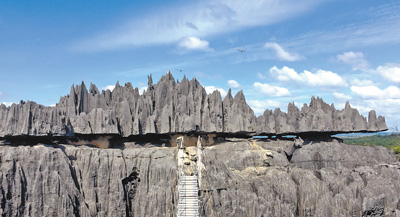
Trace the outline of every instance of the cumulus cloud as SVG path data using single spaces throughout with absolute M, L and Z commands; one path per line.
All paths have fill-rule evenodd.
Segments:
M 300 75 L 306 83 L 307 83 L 311 86 L 328 87 L 342 87 L 347 86 L 347 82 L 344 80 L 337 74 L 333 72 L 319 69 L 316 73 L 313 73 L 306 70 L 302 73 Z
M 115 85 L 107 85 L 107 86 L 102 88 L 102 90 L 105 90 L 103 91 L 108 90 L 113 91 L 113 90 L 115 87 Z
M 382 100 L 367 100 L 363 102 L 367 105 L 371 105 L 370 107 L 381 110 L 388 115 L 392 116 L 398 120 L 399 120 L 398 111 L 399 113 L 400 103 L 400 99 L 386 99 Z M 399 122 L 400 121 L 397 121 L 397 125 Z
M 375 69 L 370 68 L 369 64 L 364 58 L 364 56 L 362 52 L 344 52 L 343 54 L 337 55 L 337 59 L 342 62 L 346 64 L 348 64 L 352 66 L 353 70 L 359 70 L 370 73 L 376 73 L 383 77 L 385 79 L 391 82 L 398 83 L 400 83 L 400 66 L 395 64 L 388 64 L 379 66 Z M 366 85 L 366 83 L 361 85 L 359 84 L 353 84 L 358 86 L 362 86 Z M 373 84 L 367 81 L 371 86 Z
M 390 86 L 385 89 L 381 89 L 376 86 L 351 86 L 351 90 L 357 95 L 363 99 L 400 99 L 400 89 L 394 86 Z
M 234 88 L 239 88 L 240 86 L 240 85 L 237 81 L 233 80 L 228 80 L 227 84 L 228 84 L 229 87 Z
M 248 100 L 248 102 L 250 106 L 257 115 L 261 115 L 266 109 L 274 110 L 276 108 L 280 108 L 282 105 L 282 103 L 278 101 L 270 100 Z
M 213 50 L 209 47 L 209 42 L 204 40 L 202 40 L 196 37 L 186 37 L 179 42 L 178 46 L 187 50 L 196 50 L 209 51 Z
M 367 117 L 368 116 L 368 112 L 373 109 L 376 110 L 376 111 L 378 115 L 382 115 L 386 118 L 386 122 L 389 129 L 393 127 L 399 126 L 400 120 L 400 118 L 398 114 L 400 106 L 400 99 L 366 99 L 364 100 L 356 101 L 354 105 L 351 106 L 361 111 L 360 112 L 360 113 Z
M 281 81 L 294 81 L 301 82 L 303 79 L 295 70 L 286 66 L 282 67 L 282 69 L 280 69 L 275 66 L 273 66 L 270 70 L 269 69 L 270 73 L 276 80 Z
M 139 94 L 143 94 L 144 91 L 147 90 L 148 86 L 142 86 L 138 88 L 139 90 Z
M 334 92 L 333 95 L 337 100 L 341 100 L 346 101 L 350 100 L 353 98 L 349 95 L 346 95 L 342 93 Z
M 210 94 L 214 92 L 215 90 L 219 91 L 222 97 L 225 97 L 227 93 L 224 89 L 218 87 L 212 86 L 204 86 L 205 89 L 207 94 Z
M 358 110 L 360 114 L 364 115 L 364 117 L 368 117 L 369 112 L 372 110 L 373 110 L 373 108 L 364 106 L 363 105 L 353 104 L 354 105 L 350 105 L 354 108 Z M 381 115 L 381 113 L 378 114 Z
M 361 52 L 355 52 L 349 51 L 351 52 L 345 52 L 342 54 L 337 55 L 337 60 L 346 64 L 351 65 L 353 70 L 360 70 L 365 71 L 369 69 L 369 64 L 364 58 L 364 54 Z
M 320 69 L 315 73 L 305 70 L 301 73 L 298 73 L 293 69 L 285 66 L 280 69 L 275 66 L 269 70 L 271 75 L 278 81 L 303 83 L 308 86 L 315 87 L 343 87 L 348 86 L 347 82 L 339 75 L 333 72 Z
M 270 96 L 282 97 L 283 96 L 289 96 L 290 94 L 289 90 L 285 88 L 276 86 L 274 86 L 264 83 L 255 82 L 253 85 L 255 89 L 263 94 Z
M 14 102 L 4 102 L 0 103 L 3 104 L 8 107 L 9 106 L 13 105 L 11 104 L 17 104 Z
M 268 49 L 273 49 L 276 53 L 277 58 L 284 61 L 296 61 L 304 59 L 304 57 L 296 53 L 291 53 L 287 51 L 277 43 L 266 43 L 264 47 Z
M 383 66 L 378 66 L 375 71 L 376 72 L 382 76 L 384 78 L 389 81 L 396 83 L 400 83 L 400 67 L 395 65 L 388 64 Z
M 355 78 L 357 79 L 353 79 L 351 82 L 352 85 L 355 86 L 371 86 L 375 84 L 370 80 L 365 80 L 367 79 L 362 80 Z

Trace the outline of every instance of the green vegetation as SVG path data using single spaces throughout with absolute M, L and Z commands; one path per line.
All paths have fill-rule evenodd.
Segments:
M 344 143 L 349 144 L 361 145 L 368 146 L 383 146 L 392 149 L 395 154 L 400 158 L 400 134 L 398 133 L 391 133 L 393 134 L 381 135 L 365 136 L 361 137 L 343 138 Z
M 343 138 L 344 143 L 349 144 L 363 145 L 382 146 L 390 148 L 394 148 L 395 146 L 399 146 L 400 148 L 400 134 L 396 134 L 394 133 L 392 134 L 385 135 L 381 135 L 365 136 L 361 137 Z
M 394 153 L 396 154 L 400 154 L 400 146 L 398 145 L 396 145 L 393 149 Z

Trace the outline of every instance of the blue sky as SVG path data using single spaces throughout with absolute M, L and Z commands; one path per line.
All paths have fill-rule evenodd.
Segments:
M 294 102 L 299 106 L 310 101 L 311 96 L 321 96 L 327 104 L 334 103 L 340 110 L 347 100 L 365 116 L 371 108 L 385 116 L 389 127 L 400 126 L 400 2 L 392 0 L 383 1 L 369 0 L 272 0 L 242 1 L 236 0 L 182 1 L 72 1 L 0 1 L 0 101 L 8 105 L 13 102 L 31 100 L 46 105 L 55 105 L 61 96 L 68 94 L 72 84 L 78 84 L 83 80 L 88 86 L 92 82 L 100 89 L 111 88 L 119 80 L 121 85 L 128 82 L 142 89 L 147 85 L 147 75 L 152 74 L 154 82 L 169 70 L 180 81 L 185 74 L 188 78 L 196 77 L 210 91 L 217 89 L 224 94 L 231 87 L 234 94 L 242 89 L 248 102 L 256 113 L 260 114 L 266 109 L 280 108 L 286 111 L 287 103 Z

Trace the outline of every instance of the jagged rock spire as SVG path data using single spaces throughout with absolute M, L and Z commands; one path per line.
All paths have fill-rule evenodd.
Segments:
M 152 76 L 151 73 L 148 77 L 148 85 L 150 88 L 153 84 Z
M 118 134 L 125 137 L 133 135 L 156 133 L 184 133 L 194 131 L 208 133 L 238 133 L 277 134 L 326 133 L 357 132 L 371 132 L 387 130 L 384 117 L 380 116 L 376 117 L 375 111 L 370 112 L 368 120 L 363 116 L 347 102 L 343 110 L 336 110 L 333 105 L 327 105 L 320 97 L 312 97 L 309 107 L 306 103 L 300 110 L 292 102 L 288 106 L 288 113 L 282 112 L 279 108 L 274 111 L 266 110 L 263 115 L 256 117 L 253 111 L 246 102 L 244 94 L 240 90 L 233 98 L 230 89 L 223 100 L 218 92 L 207 95 L 204 87 L 195 79 L 189 81 L 185 76 L 181 82 L 176 82 L 170 71 L 154 85 L 150 74 L 148 83 L 151 87 L 142 95 L 129 83 L 122 86 L 117 82 L 112 93 L 108 90 L 100 93 L 95 85 L 91 84 L 88 92 L 84 83 L 71 87 L 70 94 L 60 98 L 60 102 L 54 107 L 45 107 L 32 102 L 14 104 L 10 107 L 0 106 L 0 137 L 23 135 L 41 136 L 46 135 L 71 135 L 75 133 L 86 134 Z

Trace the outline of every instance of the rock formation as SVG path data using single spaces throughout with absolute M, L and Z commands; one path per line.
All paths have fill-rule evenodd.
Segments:
M 203 161 L 205 168 L 202 177 L 203 182 L 200 190 L 201 216 L 211 216 L 211 209 L 216 216 L 400 216 L 400 164 L 394 155 L 388 149 L 381 147 L 346 145 L 335 139 L 323 141 L 298 141 L 293 139 L 279 140 L 236 139 L 226 140 L 219 139 L 213 146 L 206 146 L 203 151 Z M 63 145 L 53 146 L 44 145 L 28 146 L 4 145 L 0 146 L 0 215 L 5 216 L 173 216 L 176 210 L 177 200 L 176 195 L 177 147 L 158 147 L 162 144 L 148 144 L 126 143 L 121 148 L 101 149 L 82 146 Z
M 297 135 L 302 133 L 317 132 L 330 134 L 346 132 L 372 132 L 388 130 L 383 116 L 376 117 L 375 111 L 371 111 L 367 120 L 347 103 L 345 108 L 340 111 L 325 103 L 319 98 L 312 98 L 309 106 L 305 104 L 300 110 L 293 104 L 289 104 L 287 113 L 283 112 L 278 109 L 274 111 L 266 110 L 263 115 L 256 117 L 246 101 L 242 91 L 238 92 L 233 98 L 230 90 L 223 100 L 219 92 L 215 91 L 211 94 L 207 94 L 203 86 L 195 79 L 189 81 L 185 76 L 180 83 L 174 80 L 171 73 L 167 73 L 157 84 L 153 84 L 151 76 L 149 76 L 148 88 L 142 95 L 130 82 L 121 87 L 118 82 L 112 92 L 108 90 L 100 92 L 95 85 L 91 84 L 88 91 L 84 83 L 72 87 L 69 95 L 62 97 L 55 107 L 42 106 L 30 101 L 12 105 L 8 107 L 0 105 L 0 137 L 11 136 L 72 136 L 76 134 L 112 134 L 127 137 L 135 135 L 183 133 L 192 132 L 215 133 L 238 133 L 247 134 L 254 133 L 262 135 L 288 134 Z
M 388 129 L 385 123 L 384 117 L 380 116 L 377 119 L 375 110 L 370 111 L 368 120 L 358 113 L 357 109 L 351 108 L 349 103 L 347 102 L 343 110 L 336 110 L 333 104 L 329 105 L 323 102 L 321 98 L 312 97 L 310 105 L 304 104 L 300 111 L 293 103 L 289 103 L 287 113 L 283 112 L 279 109 L 275 109 L 274 111 L 266 110 L 262 115 L 257 118 L 257 128 L 256 130 L 258 134 L 289 134 L 314 133 L 366 132 L 371 132 L 384 131 Z
M 84 83 L 72 87 L 69 95 L 62 97 L 55 107 L 46 107 L 30 101 L 8 106 L 0 105 L 0 216 L 174 216 L 177 208 L 177 148 L 174 140 L 179 137 L 184 138 L 187 155 L 183 163 L 187 166 L 184 174 L 192 174 L 199 165 L 204 168 L 199 174 L 200 216 L 298 216 L 400 216 L 400 163 L 394 154 L 387 148 L 347 145 L 330 135 L 338 133 L 361 132 L 374 132 L 387 130 L 384 118 L 371 111 L 367 120 L 347 103 L 343 110 L 338 110 L 317 98 L 312 98 L 310 104 L 299 109 L 292 103 L 288 105 L 288 112 L 266 110 L 263 115 L 256 117 L 240 91 L 233 97 L 230 90 L 223 100 L 218 90 L 209 95 L 196 79 L 176 81 L 169 72 L 155 85 L 149 75 L 148 89 L 142 94 L 129 83 L 122 86 L 117 83 L 113 91 L 108 90 L 100 92 L 95 85 L 91 84 L 88 91 Z M 200 144 L 202 155 L 200 159 L 196 154 L 196 142 L 199 135 L 203 138 L 204 146 Z M 252 135 L 276 135 L 270 138 L 254 139 Z M 296 136 L 296 138 L 281 138 L 287 134 Z

